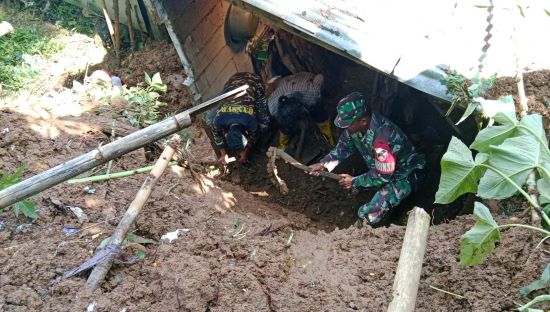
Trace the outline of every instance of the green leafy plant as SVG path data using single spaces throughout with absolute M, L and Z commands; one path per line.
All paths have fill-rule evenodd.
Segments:
M 38 69 L 33 67 L 29 62 L 30 57 L 34 55 L 40 55 L 41 57 L 48 58 L 63 48 L 63 45 L 55 41 L 47 34 L 42 31 L 35 25 L 30 24 L 21 26 L 15 25 L 15 32 L 0 37 L 0 89 L 16 91 L 22 88 L 33 80 L 39 73 Z
M 152 244 L 156 243 L 156 241 L 149 239 L 144 238 L 133 233 L 129 232 L 130 233 L 127 233 L 126 237 L 122 243 L 122 248 L 124 248 L 135 245 Z M 111 241 L 111 237 L 107 237 L 101 241 L 97 247 L 97 249 L 102 249 L 106 247 L 110 242 Z
M 439 188 L 436 194 L 436 203 L 448 204 L 465 193 L 475 193 L 483 199 L 504 199 L 520 193 L 542 217 L 545 225 L 550 225 L 550 219 L 539 205 L 546 205 L 546 210 L 550 210 L 550 152 L 542 123 L 542 117 L 536 114 L 524 116 L 518 123 L 514 114 L 497 113 L 493 118 L 499 125 L 486 128 L 479 132 L 470 148 L 478 152 L 474 157 L 471 150 L 460 140 L 453 137 L 441 162 L 442 173 Z M 480 264 L 495 250 L 495 243 L 501 239 L 500 229 L 506 227 L 520 227 L 543 233 L 546 238 L 550 237 L 550 231 L 534 226 L 522 224 L 511 224 L 497 225 L 488 208 L 477 201 L 474 208 L 475 225 L 461 237 L 460 243 L 461 247 L 460 262 L 463 266 Z M 526 295 L 536 289 L 545 288 L 541 285 L 547 285 L 549 273 L 545 271 L 541 279 L 524 288 L 521 293 Z M 540 195 L 535 199 L 522 188 L 527 184 L 536 185 Z M 530 179 L 534 176 L 538 177 L 536 181 Z
M 145 72 L 145 79 L 146 87 L 144 88 L 140 86 L 131 87 L 128 89 L 124 87 L 122 92 L 124 97 L 129 103 L 129 108 L 123 113 L 128 117 L 131 124 L 135 126 L 146 127 L 159 121 L 160 117 L 160 108 L 167 105 L 166 103 L 159 100 L 161 93 L 165 93 L 167 90 L 167 86 L 162 81 L 159 73 L 154 74 L 152 78 Z
M 493 118 L 501 125 L 489 127 L 480 131 L 470 147 L 478 152 L 474 159 L 472 153 L 466 145 L 457 138 L 453 137 L 441 162 L 442 174 L 436 198 L 437 203 L 450 203 L 463 194 L 470 192 L 477 193 L 480 197 L 490 199 L 506 199 L 519 191 L 534 207 L 538 206 L 529 195 L 521 187 L 526 181 L 529 174 L 534 170 L 540 178 L 536 184 L 550 185 L 550 152 L 542 124 L 542 116 L 535 114 L 525 116 L 519 123 L 512 114 L 499 113 Z M 539 186 L 542 195 L 540 200 L 542 204 L 550 203 L 550 194 L 546 194 L 546 190 Z
M 18 217 L 22 213 L 26 217 L 34 220 L 38 218 L 38 216 L 35 209 L 37 204 L 31 201 L 27 200 L 22 200 L 12 205 L 13 210 L 16 217 Z M 26 170 L 26 166 L 19 166 L 11 175 L 6 171 L 2 171 L 2 175 L 0 181 L 0 190 L 4 189 L 21 181 L 23 172 Z
M 496 74 L 487 79 L 485 78 L 480 78 L 478 73 L 471 81 L 463 75 L 452 69 L 444 80 L 444 82 L 447 88 L 447 93 L 452 95 L 451 105 L 446 114 L 447 117 L 452 113 L 457 106 L 467 107 L 466 108 L 462 116 L 457 123 L 458 124 L 462 122 L 475 111 L 478 104 L 479 103 L 475 100 L 482 95 L 493 85 L 496 80 Z

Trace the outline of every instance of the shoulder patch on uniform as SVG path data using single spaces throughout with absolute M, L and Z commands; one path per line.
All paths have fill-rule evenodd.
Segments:
M 396 161 L 395 157 L 392 153 L 387 141 L 379 140 L 375 140 L 373 146 L 374 144 L 374 153 L 375 167 L 377 171 L 383 174 L 392 174 L 395 170 Z

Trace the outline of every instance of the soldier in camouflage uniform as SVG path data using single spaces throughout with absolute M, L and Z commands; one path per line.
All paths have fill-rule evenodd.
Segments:
M 226 164 L 226 155 L 230 154 L 238 156 L 238 160 L 242 163 L 247 162 L 250 149 L 258 139 L 259 134 L 265 132 L 269 127 L 270 123 L 270 119 L 265 96 L 265 87 L 261 78 L 257 75 L 245 72 L 241 72 L 231 76 L 224 86 L 223 92 L 227 92 L 243 85 L 248 84 L 249 87 L 242 96 L 227 101 L 221 105 L 215 115 L 211 126 L 214 138 L 214 142 L 220 151 L 221 155 L 219 160 L 222 164 Z
M 337 127 L 345 129 L 341 135 L 335 148 L 318 163 L 310 166 L 314 170 L 318 171 L 327 169 L 331 171 L 341 162 L 357 151 L 361 154 L 369 169 L 366 173 L 353 177 L 347 174 L 342 174 L 339 182 L 342 187 L 349 189 L 362 187 L 379 189 L 370 201 L 359 207 L 358 214 L 359 218 L 365 219 L 369 225 L 379 224 L 392 207 L 396 206 L 416 188 L 420 181 L 425 163 L 424 157 L 416 152 L 414 147 L 405 134 L 393 123 L 381 115 L 371 112 L 362 95 L 358 92 L 354 92 L 343 98 L 338 104 L 337 109 L 338 115 L 334 122 Z M 311 174 L 316 175 L 315 171 Z

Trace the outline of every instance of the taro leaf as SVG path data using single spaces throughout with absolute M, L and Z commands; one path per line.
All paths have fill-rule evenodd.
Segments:
M 492 118 L 497 122 L 501 124 L 500 126 L 494 126 L 488 127 L 480 131 L 471 145 L 470 148 L 476 150 L 480 152 L 488 152 L 490 145 L 497 145 L 501 144 L 504 140 L 515 135 L 516 133 L 518 123 L 517 122 L 514 114 L 507 114 L 499 112 Z
M 523 287 L 520 291 L 521 296 L 526 296 L 530 294 L 532 292 L 536 290 L 543 289 L 549 286 L 550 286 L 550 264 L 547 264 L 547 265 L 542 274 L 540 279 L 532 282 L 527 286 Z
M 491 100 L 485 99 L 481 97 L 475 97 L 473 100 L 479 103 L 483 110 L 484 115 L 492 118 L 498 113 L 512 113 L 511 117 L 515 116 L 515 107 L 512 95 L 507 95 L 500 98 L 496 100 Z
M 461 123 L 472 114 L 478 105 L 478 103 L 473 101 L 469 103 L 461 118 L 460 119 L 456 124 L 457 125 Z
M 483 262 L 489 254 L 491 254 L 495 247 L 495 243 L 500 240 L 500 232 L 498 228 L 498 225 L 494 220 L 488 208 L 481 203 L 475 201 L 474 211 L 474 215 L 476 219 L 475 225 L 461 237 L 460 242 L 461 249 L 460 254 L 460 265 L 465 266 L 479 264 Z
M 500 171 L 514 182 L 518 186 L 522 186 L 525 182 L 531 170 L 541 165 L 541 145 L 537 139 L 531 135 L 524 135 L 507 139 L 500 146 L 490 146 L 489 159 L 488 164 Z M 489 169 L 481 179 L 479 184 L 478 195 L 483 198 L 494 199 L 502 199 L 507 198 L 515 194 L 518 190 L 514 185 L 510 183 L 499 174 L 493 170 Z
M 539 201 L 541 205 L 542 205 L 550 203 L 550 178 L 546 177 L 547 178 L 539 179 L 537 182 L 537 189 L 539 192 Z
M 483 174 L 485 169 L 477 165 L 478 164 L 485 161 L 484 156 L 481 156 L 474 162 L 471 152 L 465 144 L 457 138 L 453 137 L 450 142 L 448 148 L 441 161 L 441 165 L 442 173 L 438 190 L 436 194 L 436 203 L 446 204 L 451 202 L 465 193 L 477 191 L 477 183 Z
M 542 124 L 542 116 L 537 114 L 533 114 L 524 116 L 520 123 L 521 127 L 518 128 L 520 134 L 526 135 L 537 136 L 537 145 L 540 151 L 540 165 L 546 168 L 546 175 L 544 171 L 539 168 L 540 174 L 547 176 L 548 171 L 550 171 L 550 157 L 548 147 L 548 143 L 545 131 Z M 528 130 L 522 127 L 528 128 Z
M 144 79 L 147 85 L 151 85 L 152 81 L 151 82 L 151 77 L 146 73 L 148 72 L 144 72 Z
M 157 72 L 152 78 L 152 80 L 150 84 L 150 86 L 159 91 L 165 93 L 167 90 L 167 86 L 164 84 L 163 83 L 160 76 L 160 73 Z
M 38 204 L 27 200 L 23 200 L 14 204 L 13 207 L 16 217 L 18 217 L 19 213 L 23 213 L 24 216 L 33 220 L 37 219 L 38 217 L 35 207 Z
M 521 134 L 528 134 L 533 135 L 533 133 L 538 137 L 542 138 L 547 146 L 548 144 L 545 133 L 542 123 L 542 116 L 538 114 L 531 114 L 523 117 L 520 122 L 520 125 L 528 128 L 532 131 L 529 131 L 521 127 L 518 129 Z

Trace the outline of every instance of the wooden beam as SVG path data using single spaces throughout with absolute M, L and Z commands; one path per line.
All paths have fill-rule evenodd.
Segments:
M 427 240 L 430 223 L 430 217 L 423 208 L 415 207 L 409 214 L 407 225 L 393 287 L 393 299 L 388 308 L 387 312 L 414 312 L 415 306 L 418 289 Z

